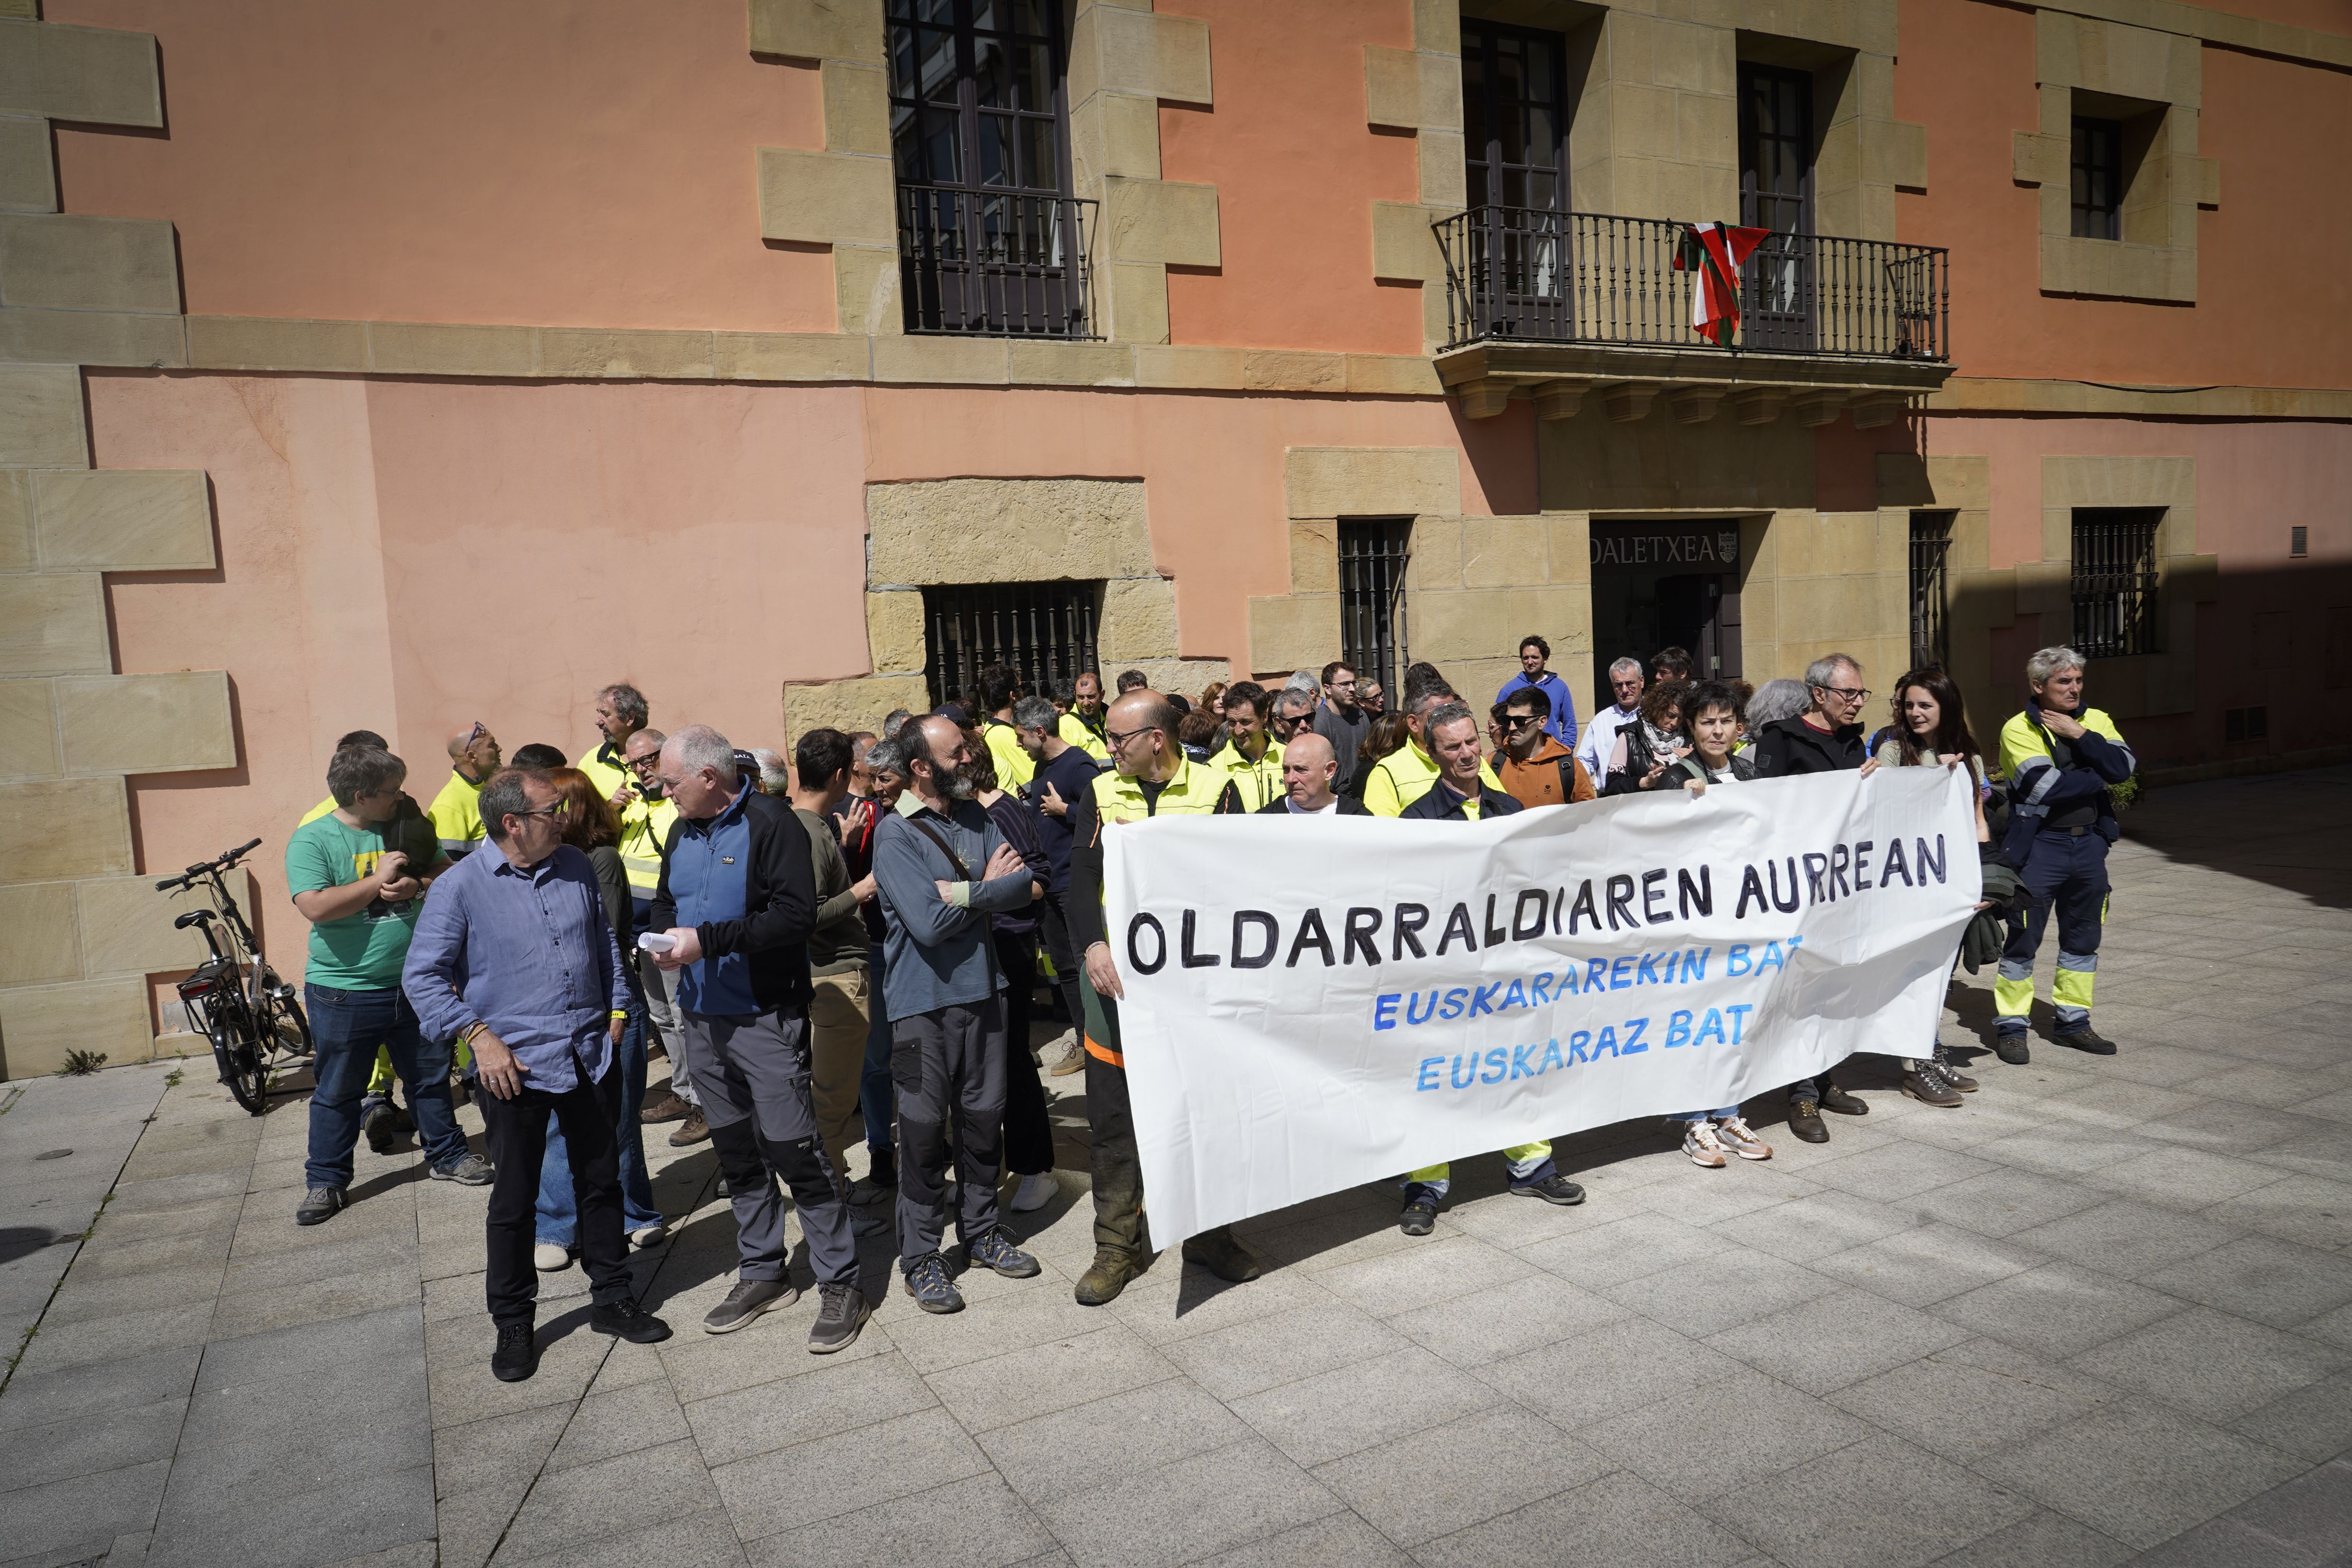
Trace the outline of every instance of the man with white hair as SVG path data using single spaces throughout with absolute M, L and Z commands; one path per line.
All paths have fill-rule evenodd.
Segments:
M 1576 760 L 1583 763 L 1596 792 L 1605 786 L 1619 732 L 1622 727 L 1638 721 L 1641 698 L 1645 688 L 1644 671 L 1641 661 L 1629 656 L 1613 660 L 1608 671 L 1614 704 L 1598 710 L 1582 728 L 1575 750 Z
M 2131 778 L 2137 760 L 2109 715 L 2083 703 L 2084 657 L 2063 646 L 2040 649 L 2028 659 L 2026 673 L 2032 696 L 2000 732 L 2000 764 L 2011 789 L 2011 813 L 2003 857 L 2019 869 L 2028 898 L 2023 910 L 2011 923 L 1995 985 L 1998 1056 L 2011 1065 L 2026 1064 L 2035 954 L 2055 910 L 2060 946 L 2053 989 L 2054 1041 L 2095 1055 L 2114 1055 L 2116 1046 L 2092 1029 L 2090 1009 L 2109 888 L 2106 862 L 2109 847 L 2120 834 L 2109 791 Z
M 730 742 L 709 726 L 693 724 L 670 736 L 659 752 L 659 784 L 678 812 L 667 845 L 651 923 L 670 942 L 656 962 L 679 976 L 679 1009 L 697 1090 L 730 1192 L 740 1257 L 738 1282 L 703 1321 L 709 1333 L 730 1332 L 798 1299 L 787 1273 L 788 1244 L 777 1178 L 791 1187 L 823 1300 L 808 1344 L 813 1354 L 837 1352 L 855 1341 L 872 1309 L 860 1289 L 850 1215 L 820 1141 L 812 1092 L 808 1013 L 813 993 L 807 943 L 819 915 L 810 839 L 786 802 L 761 794 L 741 773 Z

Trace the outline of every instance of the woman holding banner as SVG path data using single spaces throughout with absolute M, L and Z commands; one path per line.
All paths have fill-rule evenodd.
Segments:
M 1991 785 L 1964 716 L 1961 695 L 1952 679 L 1937 666 L 1906 673 L 1898 681 L 1893 697 L 1894 724 L 1878 743 L 1874 759 L 1883 766 L 1941 765 L 1948 769 L 1965 765 L 1974 786 L 1975 833 L 1979 847 L 1990 842 L 1984 805 Z M 1979 1082 L 1957 1070 L 1937 1031 L 1929 1058 L 1905 1058 L 1902 1092 L 1934 1107 L 1958 1108 L 1964 1093 L 1975 1091 Z

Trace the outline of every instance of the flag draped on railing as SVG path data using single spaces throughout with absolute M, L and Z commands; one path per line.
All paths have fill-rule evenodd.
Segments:
M 1738 271 L 1748 257 L 1772 232 L 1766 228 L 1736 226 L 1716 222 L 1691 225 L 1674 258 L 1674 269 L 1697 272 L 1697 286 L 1691 290 L 1693 329 L 1719 346 L 1727 346 L 1727 338 L 1739 321 Z

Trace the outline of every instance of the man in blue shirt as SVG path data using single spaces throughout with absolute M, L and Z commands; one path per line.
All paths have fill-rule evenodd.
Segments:
M 486 781 L 478 798 L 488 845 L 437 879 L 409 945 L 401 980 L 428 1038 L 465 1040 L 487 1095 L 480 1103 L 496 1172 L 486 1218 L 486 1296 L 499 1337 L 491 1365 L 500 1381 L 526 1380 L 535 1369 L 535 1205 L 551 1110 L 564 1137 L 573 1180 L 583 1268 L 592 1283 L 592 1329 L 643 1344 L 667 1339 L 668 1326 L 639 1307 L 631 1289 L 614 1128 L 622 1084 L 614 1051 L 627 1020 L 627 981 L 593 873 L 583 853 L 561 842 L 562 794 L 543 773 L 509 769 Z
M 1064 900 L 1068 886 L 1071 841 L 1070 814 L 1089 791 L 1101 765 L 1091 754 L 1058 735 L 1051 703 L 1032 697 L 1015 704 L 1013 721 L 1021 744 L 1036 760 L 1036 770 L 1024 794 L 1038 809 L 1044 826 L 1043 838 L 1051 873 L 1039 911 L 1041 932 L 1073 1030 L 1067 1053 L 1051 1068 L 1057 1077 L 1080 1071 L 1086 1059 L 1078 1036 L 1084 1027 L 1077 978 L 1077 960 L 1072 947 Z
M 1551 712 L 1542 727 L 1564 746 L 1573 749 L 1579 730 L 1573 699 L 1564 682 L 1547 669 L 1549 649 L 1547 640 L 1537 634 L 1524 637 L 1518 650 L 1523 671 L 1502 684 L 1496 700 L 1496 706 L 1507 705 L 1513 693 L 1529 688 L 1543 690 L 1551 701 Z
M 707 725 L 691 725 L 670 735 L 659 752 L 658 783 L 678 815 L 668 834 L 650 919 L 673 945 L 656 955 L 658 966 L 679 976 L 677 1002 L 693 1082 L 730 1194 L 740 1258 L 738 1283 L 703 1321 L 708 1333 L 730 1332 L 799 1297 L 787 1276 L 788 1244 L 778 1178 L 792 1189 L 819 1286 L 822 1305 L 808 1344 L 812 1354 L 837 1352 L 855 1341 L 872 1310 L 859 1287 L 854 1237 L 842 1184 L 824 1154 L 813 1098 L 809 1011 L 813 992 L 807 944 L 819 913 L 810 838 L 786 801 L 759 793 L 727 739 Z
M 959 1184 L 958 1232 L 970 1262 L 1012 1278 L 1034 1278 L 1041 1268 L 1001 1226 L 997 1203 L 1008 1070 L 1005 1016 L 989 915 L 1024 909 L 1039 896 L 1031 870 L 973 798 L 971 743 L 959 725 L 935 715 L 909 724 L 897 738 L 909 787 L 877 827 L 874 873 L 888 929 L 883 990 L 892 1029 L 891 1072 L 898 1089 L 900 1262 L 910 1293 L 927 1312 L 953 1312 L 964 1305 L 940 1249 L 946 1222 L 945 1188 L 950 1129 Z

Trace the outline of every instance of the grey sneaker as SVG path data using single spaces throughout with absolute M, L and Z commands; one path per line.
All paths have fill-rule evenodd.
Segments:
M 346 1206 L 348 1200 L 346 1188 L 340 1186 L 314 1186 L 308 1190 L 295 1215 L 296 1224 L 302 1226 L 314 1226 L 323 1222 Z
M 873 1309 L 858 1287 L 844 1282 L 820 1283 L 821 1308 L 810 1336 L 809 1348 L 811 1354 L 829 1354 L 844 1349 L 856 1341 L 865 1321 L 871 1316 Z
M 706 1315 L 702 1325 L 706 1332 L 715 1334 L 731 1332 L 745 1326 L 765 1311 L 790 1306 L 799 1297 L 797 1288 L 783 1280 L 740 1280 L 728 1295 Z
M 479 1154 L 470 1152 L 445 1164 L 433 1167 L 428 1173 L 432 1180 L 447 1181 L 471 1186 L 488 1185 L 494 1178 L 495 1169 L 490 1162 Z

